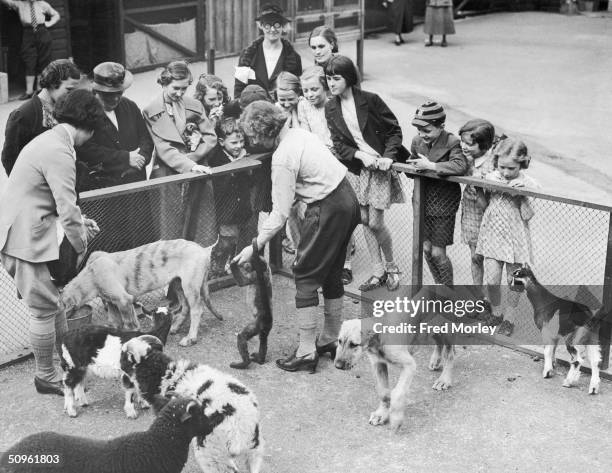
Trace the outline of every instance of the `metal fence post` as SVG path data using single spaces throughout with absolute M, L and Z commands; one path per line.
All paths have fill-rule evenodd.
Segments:
M 601 369 L 605 370 L 609 367 L 610 346 L 612 335 L 612 251 L 612 213 L 610 213 L 609 220 L 608 239 L 604 275 L 602 309 L 607 315 L 602 324 L 600 330 L 600 342 L 602 353 Z
M 411 293 L 412 298 L 421 289 L 423 282 L 423 230 L 424 204 L 424 177 L 413 176 L 414 183 L 413 198 L 412 202 L 413 210 L 413 228 L 412 251 Z

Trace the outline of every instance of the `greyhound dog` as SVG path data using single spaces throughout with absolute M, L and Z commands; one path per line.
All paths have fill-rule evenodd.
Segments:
M 96 297 L 100 297 L 118 308 L 121 315 L 113 321 L 116 326 L 135 330 L 138 326 L 133 309 L 134 298 L 148 292 L 168 286 L 169 299 L 177 301 L 179 308 L 174 315 L 171 333 L 176 333 L 188 315 L 191 319 L 189 333 L 179 342 L 181 346 L 188 346 L 196 342 L 204 303 L 213 315 L 222 321 L 222 316 L 213 308 L 210 298 L 207 280 L 210 269 L 212 246 L 204 248 L 194 242 L 178 239 L 151 243 L 129 250 L 112 253 L 97 251 L 92 253 L 83 270 L 69 283 L 63 289 L 60 300 L 66 310 L 79 307 Z

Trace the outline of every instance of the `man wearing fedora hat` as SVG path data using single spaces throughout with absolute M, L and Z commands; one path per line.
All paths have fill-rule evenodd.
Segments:
M 77 149 L 77 156 L 81 166 L 87 166 L 87 172 L 80 172 L 78 183 L 78 190 L 83 191 L 146 180 L 146 166 L 151 159 L 154 145 L 139 107 L 131 100 L 123 96 L 124 91 L 133 83 L 133 75 L 120 64 L 112 62 L 105 62 L 96 66 L 93 71 L 92 91 L 102 106 L 106 117 L 94 130 L 93 138 Z M 106 251 L 122 251 L 156 240 L 159 235 L 151 215 L 151 205 L 148 193 L 131 194 L 128 198 L 106 200 L 101 212 L 97 214 L 97 222 L 101 231 L 91 248 Z
M 84 178 L 79 184 L 79 190 L 86 190 L 128 183 L 146 179 L 145 167 L 152 157 L 153 143 L 147 130 L 141 111 L 134 102 L 123 96 L 124 91 L 133 83 L 133 75 L 120 64 L 112 62 L 104 62 L 94 67 L 92 88 L 94 94 L 103 106 L 107 118 L 95 129 L 92 139 L 78 150 L 78 159 L 88 167 L 90 179 Z
M 299 77 L 302 72 L 301 58 L 288 40 L 284 39 L 282 35 L 289 20 L 284 16 L 283 11 L 277 4 L 263 4 L 257 18 L 257 25 L 263 36 L 257 39 L 241 53 L 235 73 L 234 98 L 238 99 L 243 89 L 250 84 L 258 84 L 272 96 L 274 92 L 276 79 L 280 72 L 287 71 Z

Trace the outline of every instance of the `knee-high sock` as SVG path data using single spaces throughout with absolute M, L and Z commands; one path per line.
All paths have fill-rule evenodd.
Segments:
M 424 252 L 424 258 L 433 277 L 435 283 L 441 283 L 441 279 L 440 272 L 434 258 L 431 253 Z
M 60 374 L 56 369 L 53 363 L 53 354 L 55 342 L 55 320 L 56 312 L 35 317 L 31 316 L 29 320 L 29 325 L 30 341 L 36 362 L 35 375 L 40 378 L 47 381 L 57 381 L 61 380 Z
M 298 310 L 299 338 L 299 344 L 296 357 L 299 357 L 310 354 L 316 351 L 315 341 L 316 325 L 316 314 L 312 307 Z
M 64 334 L 66 333 L 68 329 L 66 315 L 64 311 L 65 310 L 61 310 L 56 313 L 55 320 L 55 347 L 58 355 L 61 355 L 61 345 L 63 338 Z
M 343 302 L 343 298 L 337 298 L 335 299 L 324 299 L 324 321 L 323 330 L 319 339 L 319 345 L 324 345 L 337 340 L 342 322 Z
M 453 285 L 453 269 L 452 264 L 449 258 L 446 258 L 443 262 L 437 263 L 436 267 L 437 266 L 440 278 L 440 283 L 450 287 Z

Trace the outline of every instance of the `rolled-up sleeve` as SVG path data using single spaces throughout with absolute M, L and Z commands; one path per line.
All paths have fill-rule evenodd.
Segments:
M 270 241 L 283 226 L 288 219 L 289 213 L 295 198 L 295 193 L 297 177 L 297 172 L 284 165 L 276 165 L 272 163 L 272 210 L 268 217 L 263 223 L 262 228 L 258 238 L 260 244 L 262 245 Z

